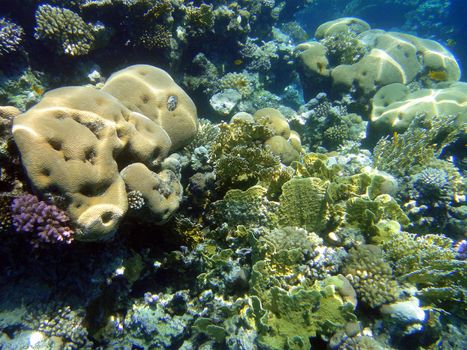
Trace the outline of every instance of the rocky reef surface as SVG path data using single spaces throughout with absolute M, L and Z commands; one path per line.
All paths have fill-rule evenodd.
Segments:
M 7 2 L 0 20 L 0 310 L 0 349 L 272 349 L 467 349 L 466 310 L 467 266 L 465 152 L 467 116 L 467 83 L 462 81 L 461 64 L 449 47 L 459 28 L 448 20 L 455 1 L 345 1 L 274 1 L 88 0 Z M 405 22 L 379 28 L 372 26 L 375 10 L 394 11 L 398 6 L 410 13 Z M 316 11 L 333 12 L 333 20 L 316 23 Z

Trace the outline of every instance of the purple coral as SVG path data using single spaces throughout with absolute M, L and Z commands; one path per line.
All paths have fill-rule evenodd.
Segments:
M 457 254 L 457 258 L 460 260 L 467 260 L 467 240 L 460 240 L 455 246 L 455 247 Z
M 35 233 L 36 237 L 32 239 L 33 246 L 37 247 L 42 243 L 55 243 L 62 242 L 68 244 L 72 242 L 74 233 L 72 229 L 68 226 L 69 219 L 65 212 L 61 210 L 54 205 L 50 205 L 43 201 L 41 201 L 35 196 L 30 194 L 27 194 L 16 197 L 11 204 L 12 214 L 12 222 L 17 232 Z

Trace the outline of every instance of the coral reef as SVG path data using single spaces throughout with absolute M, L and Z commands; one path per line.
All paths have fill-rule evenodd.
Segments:
M 398 285 L 393 275 L 392 270 L 389 264 L 382 259 L 382 252 L 377 246 L 369 245 L 362 245 L 350 250 L 349 255 L 343 265 L 342 273 L 347 277 L 355 289 L 357 293 L 358 298 L 369 306 L 373 308 L 392 301 L 396 298 L 398 290 Z
M 18 50 L 20 47 L 24 33 L 23 29 L 21 27 L 5 18 L 0 18 L 0 57 L 5 56 Z
M 404 349 L 465 348 L 466 284 L 465 124 L 467 93 L 459 68 L 466 55 L 459 1 L 440 0 L 289 0 L 193 1 L 171 0 L 50 0 L 45 2 L 3 0 L 4 17 L 0 17 L 0 147 L 0 349 L 325 349 Z

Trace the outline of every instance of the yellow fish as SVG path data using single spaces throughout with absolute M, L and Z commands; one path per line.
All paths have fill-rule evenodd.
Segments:
M 44 93 L 44 88 L 40 86 L 34 85 L 32 85 L 32 89 L 36 94 L 41 95 Z
M 444 71 L 439 71 L 431 70 L 428 72 L 428 76 L 431 80 L 440 81 L 446 81 L 447 79 L 447 73 Z
M 241 59 L 235 59 L 233 62 L 234 64 L 238 66 L 242 64 L 243 64 L 243 60 Z

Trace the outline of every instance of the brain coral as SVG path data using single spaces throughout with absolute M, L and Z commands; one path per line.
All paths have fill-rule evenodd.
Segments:
M 22 156 L 22 161 L 35 188 L 43 193 L 53 193 L 65 197 L 69 216 L 77 228 L 76 239 L 85 240 L 94 240 L 106 237 L 114 232 L 127 210 L 128 204 L 124 177 L 118 171 L 129 164 L 140 163 L 137 171 L 140 181 L 157 182 L 151 191 L 157 191 L 161 196 L 149 193 L 144 188 L 144 195 L 154 216 L 154 221 L 165 221 L 178 206 L 181 189 L 175 174 L 167 174 L 167 170 L 158 177 L 152 175 L 173 145 L 170 135 L 157 123 L 157 119 L 130 110 L 114 97 L 107 93 L 90 87 L 64 87 L 46 93 L 40 102 L 24 113 L 15 118 L 13 126 L 13 135 Z M 186 111 L 185 100 L 192 114 L 181 114 L 191 120 L 194 130 L 186 127 L 177 115 L 171 120 L 163 120 L 180 146 L 183 132 L 174 133 L 178 126 L 173 124 L 180 122 L 190 136 L 196 131 L 196 114 L 192 100 L 183 93 L 180 97 L 177 107 Z M 160 198 L 158 205 L 152 202 L 153 197 Z M 177 98 L 179 90 L 171 92 Z M 132 86 L 131 81 L 124 86 Z M 160 106 L 157 111 L 162 115 Z

